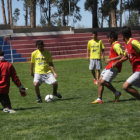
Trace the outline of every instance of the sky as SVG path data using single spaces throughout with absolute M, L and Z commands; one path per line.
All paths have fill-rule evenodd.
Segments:
M 84 10 L 84 6 L 85 0 L 80 0 L 80 3 L 79 1 L 78 5 L 81 9 L 80 8 L 80 13 L 82 17 L 81 21 L 79 21 L 75 24 L 74 25 L 72 21 L 71 23 L 71 25 L 75 27 L 85 27 L 89 28 L 92 27 L 92 22 L 91 18 L 92 16 L 90 12 Z M 21 26 L 24 25 L 25 21 L 24 23 L 24 15 L 23 17 L 24 13 L 23 8 L 23 4 L 20 0 L 20 2 L 17 2 L 17 0 L 12 0 L 13 4 L 12 7 L 13 5 L 13 11 L 15 8 L 19 8 L 20 10 L 20 18 L 17 24 L 17 25 Z M 3 24 L 2 14 L 1 5 L 1 1 L 0 3 L 0 24 Z M 7 7 L 6 2 L 8 1 L 6 0 L 4 0 L 5 4 L 5 10 Z M 37 20 L 37 26 L 39 23 L 39 21 Z M 38 20 L 39 15 L 40 16 L 38 13 L 37 17 L 38 16 L 37 18 Z M 71 22 L 72 20 L 72 18 L 71 16 Z
M 71 18 L 71 22 L 68 24 L 72 26 L 72 27 L 79 28 L 91 28 L 92 26 L 92 16 L 91 12 L 87 11 L 85 11 L 84 6 L 84 4 L 86 0 L 80 0 L 78 4 L 78 5 L 80 8 L 80 13 L 82 17 L 81 21 L 79 21 L 75 24 L 73 24 L 72 20 L 72 16 Z M 19 2 L 16 0 L 12 0 L 13 12 L 15 8 L 19 8 L 20 10 L 20 18 L 18 22 L 17 23 L 18 26 L 24 26 L 25 20 L 24 22 L 24 18 L 23 3 L 21 1 Z M 0 24 L 3 24 L 2 14 L 1 5 L 1 1 L 0 3 Z M 37 19 L 36 21 L 38 26 L 40 21 L 40 20 L 39 16 L 40 18 L 40 14 L 37 14 Z M 5 4 L 5 8 L 7 8 L 6 2 L 8 1 L 6 0 L 4 0 Z M 107 25 L 107 23 L 104 23 L 104 27 L 108 26 Z M 125 17 L 124 19 L 125 21 L 126 15 L 123 16 Z M 39 10 L 40 10 L 38 6 L 37 8 Z M 38 11 L 37 13 L 39 13 Z

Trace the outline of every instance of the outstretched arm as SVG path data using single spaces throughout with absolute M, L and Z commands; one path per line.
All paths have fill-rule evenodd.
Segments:
M 119 61 L 113 63 L 112 66 L 113 67 L 115 67 L 117 64 L 122 63 L 128 59 L 128 57 L 123 55 L 120 59 L 121 60 L 117 60 Z

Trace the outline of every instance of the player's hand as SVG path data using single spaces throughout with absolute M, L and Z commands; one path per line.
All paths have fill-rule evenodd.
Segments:
M 22 97 L 26 96 L 26 89 L 21 85 L 19 88 L 19 89 L 21 96 L 24 96 Z
M 55 73 L 53 73 L 55 78 L 57 78 L 57 74 Z
M 108 64 L 110 61 L 110 59 L 107 59 L 105 62 L 105 64 Z

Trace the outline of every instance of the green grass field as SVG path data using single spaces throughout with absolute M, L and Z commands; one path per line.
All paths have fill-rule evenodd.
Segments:
M 113 102 L 115 96 L 109 90 L 105 88 L 103 98 L 104 104 L 100 104 L 94 105 L 89 103 L 97 97 L 98 86 L 93 85 L 93 79 L 91 74 L 88 68 L 88 64 L 87 60 L 83 59 L 78 59 L 74 60 L 68 60 L 56 61 L 54 62 L 56 71 L 58 75 L 59 91 L 62 95 L 63 99 L 48 103 L 37 104 L 33 84 L 33 79 L 30 75 L 30 63 L 18 63 L 14 64 L 18 74 L 24 86 L 29 88 L 27 92 L 28 95 L 24 98 L 20 96 L 18 89 L 11 81 L 10 96 L 11 100 L 13 109 L 17 110 L 15 114 L 10 114 L 2 112 L 2 105 L 0 108 L 0 140 L 136 140 L 140 139 L 140 101 L 136 100 L 122 89 L 122 85 L 125 80 L 132 72 L 129 62 L 124 62 L 122 73 L 112 82 L 114 86 L 122 92 L 122 95 L 120 99 L 120 102 L 116 103 Z M 40 88 L 42 97 L 44 100 L 45 95 L 52 93 L 52 86 L 42 84 Z

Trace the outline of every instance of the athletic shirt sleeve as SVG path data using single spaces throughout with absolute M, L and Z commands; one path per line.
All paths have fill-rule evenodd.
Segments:
M 120 45 L 120 43 L 119 45 L 118 43 L 114 45 L 113 48 L 115 52 L 119 55 L 123 54 L 123 51 Z
M 104 48 L 105 48 L 103 43 L 101 39 L 100 41 L 100 45 L 102 50 L 104 50 Z
M 33 52 L 31 55 L 31 63 L 35 63 L 34 54 Z
M 130 43 L 132 43 L 132 45 L 138 54 L 139 52 L 140 54 L 140 42 L 138 40 L 134 40 Z
M 87 48 L 87 50 L 90 50 L 90 41 L 88 41 Z

